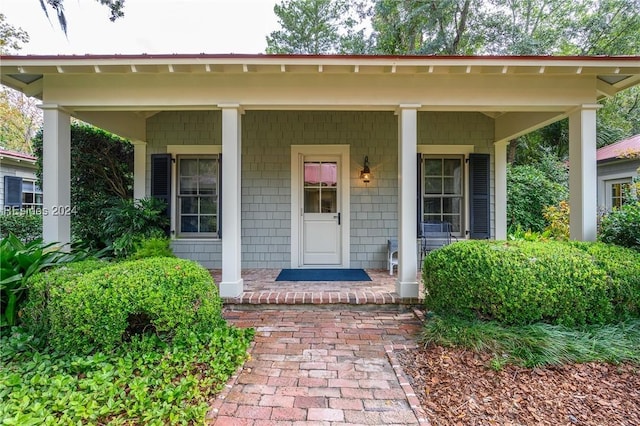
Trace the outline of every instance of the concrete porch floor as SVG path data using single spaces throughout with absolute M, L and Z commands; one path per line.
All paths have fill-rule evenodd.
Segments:
M 225 305 L 319 305 L 347 304 L 352 305 L 410 305 L 421 304 L 423 297 L 423 287 L 420 277 L 420 270 L 417 274 L 417 280 L 419 284 L 419 298 L 401 298 L 395 291 L 397 274 L 389 275 L 389 270 L 371 269 L 366 270 L 372 281 L 324 282 L 316 281 L 275 281 L 281 269 L 244 269 L 241 274 L 244 281 L 244 291 L 241 296 L 234 298 L 223 298 Z M 221 270 L 210 270 L 216 283 L 221 282 Z

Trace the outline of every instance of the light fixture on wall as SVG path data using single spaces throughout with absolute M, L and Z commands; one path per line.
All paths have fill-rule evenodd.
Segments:
M 369 183 L 371 179 L 371 174 L 369 166 L 368 157 L 369 156 L 365 156 L 364 161 L 364 167 L 361 171 L 360 173 L 360 177 L 365 184 Z

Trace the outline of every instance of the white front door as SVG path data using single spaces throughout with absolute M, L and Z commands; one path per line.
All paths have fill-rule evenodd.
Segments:
M 291 145 L 291 268 L 350 268 L 350 225 L 349 221 L 350 213 L 350 160 L 349 145 Z
M 302 167 L 302 219 L 301 240 L 303 265 L 341 265 L 341 231 L 340 186 L 339 182 L 340 172 L 340 158 L 336 156 L 304 156 Z

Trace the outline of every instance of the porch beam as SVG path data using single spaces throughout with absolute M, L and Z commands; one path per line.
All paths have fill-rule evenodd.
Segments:
M 54 242 L 63 245 L 69 244 L 71 240 L 70 221 L 71 214 L 70 185 L 70 147 L 71 143 L 70 120 L 70 114 L 56 104 L 44 104 L 39 107 L 43 110 L 44 125 L 43 136 L 43 240 L 48 243 Z
M 597 190 L 596 133 L 596 112 L 600 105 L 596 104 L 584 104 L 569 114 L 569 184 L 570 224 L 570 239 L 581 241 L 595 241 L 597 236 Z
M 507 153 L 508 141 L 502 141 L 494 144 L 495 164 L 495 205 L 494 209 L 495 221 L 495 234 L 494 238 L 497 240 L 506 240 L 507 236 Z
M 398 276 L 396 284 L 396 291 L 401 298 L 411 298 L 418 297 L 419 287 L 416 277 L 418 268 L 418 261 L 416 245 L 417 237 L 417 225 L 416 221 L 417 201 L 416 197 L 417 189 L 417 166 L 416 162 L 417 146 L 417 112 L 421 105 L 400 105 L 398 109 L 398 154 L 399 162 L 398 166 L 399 200 L 399 237 Z
M 565 117 L 565 112 L 531 112 L 509 112 L 501 115 L 495 118 L 495 139 L 497 143 L 509 141 L 530 132 L 548 125 Z
M 220 284 L 220 297 L 239 297 L 243 291 L 243 280 L 241 276 L 241 147 L 241 107 L 237 104 L 219 105 L 222 111 L 222 209 L 222 280 Z

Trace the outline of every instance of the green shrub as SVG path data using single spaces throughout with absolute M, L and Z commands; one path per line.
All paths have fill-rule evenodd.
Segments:
M 602 218 L 599 237 L 601 241 L 635 249 L 640 251 L 640 200 L 632 203 L 624 204 L 620 209 L 615 209 Z
M 28 289 L 28 295 L 27 300 L 22 310 L 22 325 L 32 333 L 37 336 L 46 335 L 50 329 L 50 323 L 47 306 L 51 289 L 61 287 L 84 274 L 110 266 L 111 264 L 107 262 L 95 259 L 91 259 L 67 264 L 54 268 L 50 269 L 45 272 L 37 274 L 27 281 Z
M 522 241 L 504 242 L 482 241 L 465 241 L 448 246 L 432 253 L 425 258 L 423 272 L 426 293 L 425 302 L 428 309 L 442 315 L 453 314 L 468 318 L 492 319 L 508 324 L 524 324 L 543 322 L 570 326 L 589 323 L 606 323 L 630 316 L 638 309 L 637 298 L 633 298 L 628 287 L 630 278 L 638 268 L 627 266 L 637 261 L 633 252 L 612 251 L 611 257 L 607 257 L 606 248 L 592 248 L 599 255 L 595 256 L 586 249 L 560 242 L 530 242 Z M 620 270 L 612 277 L 610 270 L 602 266 L 614 267 L 614 262 L 626 259 L 616 266 Z
M 140 259 L 154 257 L 175 257 L 170 246 L 170 238 L 156 237 L 154 238 L 147 238 L 135 244 L 135 251 L 130 257 L 130 259 Z
M 570 242 L 575 247 L 588 253 L 598 267 L 602 268 L 611 279 L 611 285 L 609 291 L 609 296 L 613 303 L 617 318 L 625 319 L 632 317 L 640 317 L 640 253 L 626 248 L 610 244 L 577 242 Z
M 40 239 L 24 243 L 11 234 L 0 241 L 0 331 L 4 332 L 4 328 L 17 325 L 21 306 L 25 299 L 26 281 L 33 275 L 47 268 L 84 259 L 90 256 L 89 253 L 81 251 L 63 252 L 55 242 L 46 244 Z
M 543 216 L 543 209 L 548 206 L 556 205 L 562 200 L 566 199 L 568 195 L 567 187 L 550 179 L 544 172 L 532 166 L 524 166 L 510 166 L 507 170 L 507 212 L 508 226 L 512 228 L 519 227 L 536 232 L 542 232 L 547 225 L 546 221 Z
M 201 336 L 222 324 L 221 301 L 210 273 L 195 262 L 180 259 L 164 258 L 152 258 L 112 264 L 94 271 L 79 274 L 69 273 L 68 281 L 46 273 L 34 287 L 46 291 L 46 316 L 49 322 L 48 340 L 57 350 L 81 353 L 86 353 L 96 349 L 110 351 L 134 335 L 154 332 L 166 342 L 180 342 L 195 336 Z M 42 296 L 34 295 L 36 306 Z
M 25 243 L 42 238 L 42 215 L 38 213 L 27 210 L 26 211 L 14 212 L 6 212 L 0 215 L 0 238 L 5 238 L 12 234 L 16 236 L 20 240 Z
M 165 237 L 165 230 L 168 220 L 164 213 L 166 205 L 163 201 L 153 198 L 134 200 L 122 199 L 116 205 L 106 210 L 106 216 L 103 226 L 103 241 L 112 247 L 116 257 L 125 258 L 133 254 L 136 245 L 145 239 Z

